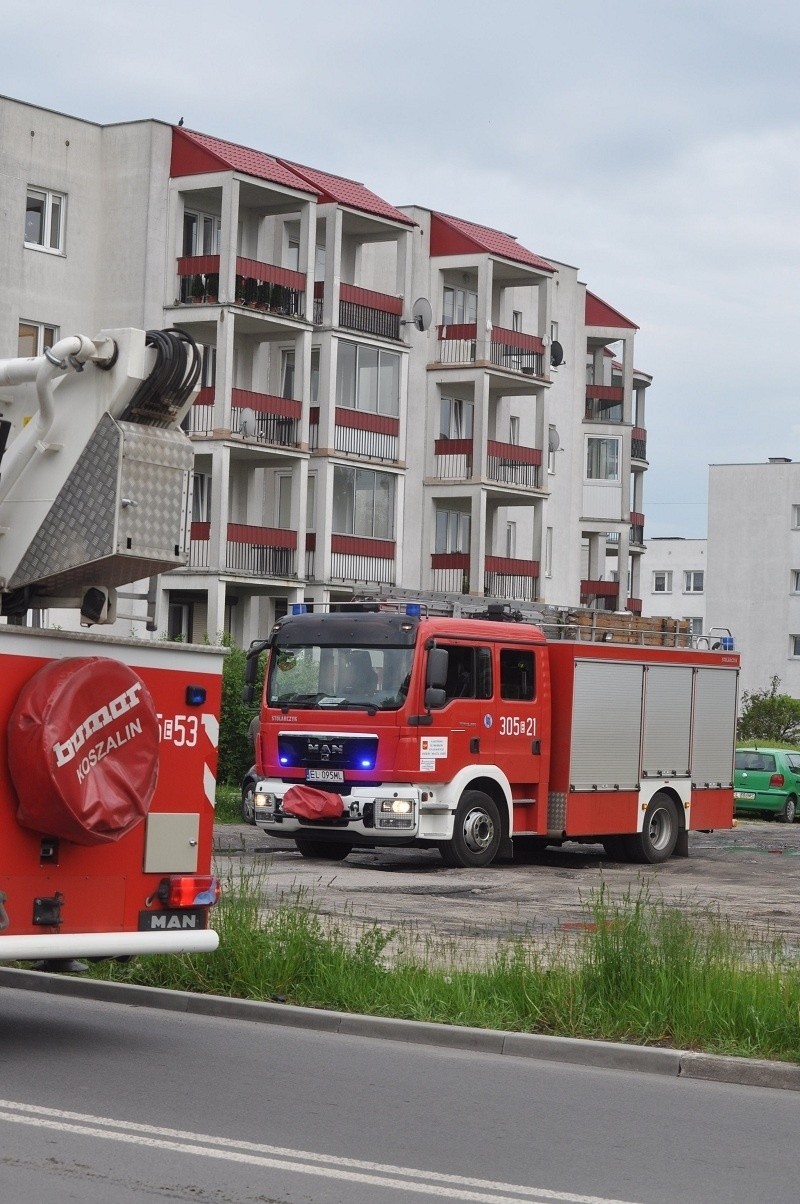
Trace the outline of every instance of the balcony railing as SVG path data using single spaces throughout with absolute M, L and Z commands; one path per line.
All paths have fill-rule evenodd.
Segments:
M 438 347 L 438 362 L 445 364 L 451 364 L 474 363 L 476 356 L 476 345 L 477 329 L 476 324 L 459 324 L 437 327 Z
M 343 328 L 396 340 L 400 339 L 400 323 L 403 307 L 403 298 L 384 294 L 342 282 L 339 287 L 339 306 L 338 325 Z M 323 318 L 324 284 L 317 281 L 314 290 L 314 325 L 321 325 Z
M 472 476 L 473 466 L 473 439 L 458 439 L 440 438 L 435 440 L 434 449 L 435 459 L 434 474 L 437 479 L 467 479 Z
M 337 406 L 335 410 L 335 423 L 334 442 L 336 451 L 353 454 L 396 461 L 398 456 L 399 418 L 343 407 Z
M 294 318 L 305 317 L 305 293 L 306 277 L 302 273 L 245 257 L 236 257 L 235 303 L 252 308 Z M 182 303 L 218 303 L 220 257 L 216 255 L 180 257 L 177 262 L 179 281 L 179 298 Z
M 337 580 L 375 584 L 396 584 L 396 549 L 394 541 L 369 538 L 351 535 L 334 534 L 331 538 L 331 577 Z
M 214 386 L 202 388 L 183 420 L 182 428 L 188 435 L 209 435 L 213 430 L 215 391 Z
M 623 422 L 624 389 L 610 386 L 601 386 L 589 384 L 586 388 L 585 413 L 583 417 L 587 420 L 613 422 Z
M 615 610 L 619 591 L 619 583 L 611 581 L 586 579 L 581 581 L 581 605 L 588 606 L 593 606 L 597 609 Z
M 646 461 L 646 451 L 647 433 L 645 428 L 637 427 L 633 427 L 631 437 L 631 458 L 637 460 Z
M 538 594 L 539 562 L 491 555 L 486 555 L 485 560 L 484 583 L 484 592 L 488 596 L 520 601 L 535 601 Z
M 437 592 L 460 593 L 468 593 L 470 582 L 470 558 L 469 553 L 434 553 L 431 557 L 432 583 L 432 589 Z
M 179 297 L 180 303 L 217 303 L 218 299 L 219 271 L 220 255 L 205 255 L 203 256 L 185 256 L 178 259 Z
M 305 574 L 306 578 L 310 580 L 314 580 L 315 571 L 316 532 L 306 531 Z
M 538 488 L 540 484 L 540 472 L 542 460 L 541 450 L 520 445 L 487 440 L 487 477 L 491 480 L 499 483 L 517 485 L 530 488 Z
M 544 344 L 538 336 L 495 326 L 492 331 L 490 356 L 492 364 L 508 370 L 520 372 L 524 374 L 542 376 L 544 369 Z
M 190 526 L 190 540 L 187 567 L 205 569 L 210 568 L 209 557 L 210 522 L 192 522 Z
M 644 534 L 645 518 L 644 514 L 631 511 L 629 516 L 631 525 L 630 528 L 630 543 L 639 546 L 644 546 Z
M 298 447 L 300 440 L 301 401 L 240 389 L 232 389 L 231 431 L 267 444 L 286 447 Z M 248 429 L 243 414 L 249 409 L 254 416 L 254 429 Z
M 297 535 L 296 531 L 229 522 L 227 532 L 226 567 L 228 571 L 262 577 L 294 578 L 296 571 Z

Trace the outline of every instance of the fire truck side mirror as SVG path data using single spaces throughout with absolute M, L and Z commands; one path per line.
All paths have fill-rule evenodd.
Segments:
M 242 693 L 242 700 L 246 703 L 252 703 L 255 693 L 255 689 L 258 678 L 259 662 L 260 654 L 269 646 L 267 641 L 260 640 L 252 642 L 246 655 L 244 682 Z
M 445 688 L 448 674 L 449 654 L 445 648 L 431 648 L 428 653 L 426 675 L 425 705 L 427 709 L 434 709 L 444 707 L 446 700 Z

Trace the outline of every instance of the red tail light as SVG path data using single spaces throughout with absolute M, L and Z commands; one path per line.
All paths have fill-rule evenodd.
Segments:
M 212 875 L 183 875 L 162 878 L 157 894 L 160 901 L 167 907 L 176 908 L 217 904 L 220 893 L 220 884 L 218 878 Z
M 770 781 L 769 783 L 770 787 L 774 787 L 779 788 L 783 787 L 785 779 L 783 773 L 776 773 L 771 775 Z

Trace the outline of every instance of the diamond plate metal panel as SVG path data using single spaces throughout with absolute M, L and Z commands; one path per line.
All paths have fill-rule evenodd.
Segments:
M 550 792 L 548 796 L 548 807 L 547 832 L 560 832 L 565 830 L 566 824 L 567 794 L 564 792 Z
M 123 441 L 118 549 L 123 554 L 147 555 L 179 564 L 183 563 L 184 553 L 185 511 L 187 478 L 193 463 L 193 449 L 182 432 L 120 423 Z

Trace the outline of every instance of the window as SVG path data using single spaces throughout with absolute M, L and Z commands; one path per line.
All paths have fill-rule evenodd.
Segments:
M 333 531 L 339 534 L 350 534 L 367 538 L 392 539 L 394 530 L 395 476 L 369 469 L 334 466 Z
M 586 442 L 586 480 L 598 480 L 613 482 L 620 480 L 620 440 L 616 437 L 606 437 L 588 436 Z
M 299 271 L 299 267 L 300 245 L 298 240 L 289 238 L 287 244 L 286 261 L 284 266 L 293 271 Z
M 340 340 L 337 359 L 337 405 L 348 408 L 394 416 L 399 413 L 400 375 L 400 354 L 395 352 L 380 350 L 374 347 Z
M 522 324 L 523 316 L 521 311 L 515 311 L 512 312 L 512 330 L 518 332 L 522 332 Z
M 791 589 L 793 593 L 800 593 L 800 570 L 792 570 L 792 578 L 791 576 L 792 584 Z
M 548 474 L 554 475 L 556 470 L 556 453 L 558 450 L 560 440 L 556 428 L 550 424 L 548 431 L 548 444 L 547 467 Z
M 27 194 L 24 241 L 27 246 L 36 247 L 55 252 L 63 252 L 64 236 L 64 217 L 66 197 L 62 194 L 43 189 L 28 188 Z
M 516 522 L 510 521 L 506 523 L 505 557 L 509 558 L 515 558 L 516 554 Z
M 492 697 L 492 675 L 491 652 L 488 647 L 475 647 L 455 644 L 449 645 L 436 644 L 448 651 L 448 670 L 445 691 L 447 701 L 460 698 L 471 698 L 488 699 Z
M 800 529 L 800 504 L 794 504 L 791 509 L 791 524 L 793 529 Z
M 169 641 L 189 642 L 191 637 L 193 610 L 193 605 L 190 603 L 170 601 L 168 606 L 167 625 L 167 637 Z
M 213 387 L 215 383 L 217 355 L 217 347 L 213 345 L 198 344 L 201 356 L 201 374 L 200 383 L 201 387 Z
M 663 593 L 668 594 L 672 592 L 672 571 L 655 571 L 653 574 L 653 593 Z
M 281 381 L 281 397 L 289 399 L 295 399 L 295 351 L 284 351 L 282 358 Z M 318 348 L 311 351 L 311 361 L 310 398 L 312 406 L 318 404 L 320 352 Z
M 509 417 L 509 430 L 508 441 L 510 445 L 518 446 L 520 441 L 520 417 L 513 415 Z
M 690 571 L 684 572 L 684 592 L 689 593 L 702 593 L 704 590 L 704 571 Z
M 534 654 L 530 651 L 519 649 L 500 649 L 500 698 L 512 700 L 531 700 L 535 697 Z
M 211 495 L 212 479 L 211 475 L 196 472 L 193 476 L 192 509 L 192 522 L 210 522 L 211 514 Z
M 558 341 L 558 322 L 554 321 L 551 321 L 550 326 L 550 337 L 551 341 Z
M 443 291 L 443 312 L 442 323 L 446 326 L 452 325 L 475 324 L 477 320 L 477 293 L 461 288 L 454 288 L 446 286 Z
M 699 637 L 703 635 L 703 621 L 702 617 L 694 617 L 686 616 L 685 620 L 689 625 L 689 634 L 693 637 Z
M 276 524 L 278 528 L 286 530 L 291 528 L 292 475 L 288 474 L 278 474 L 276 478 Z
M 553 563 L 553 527 L 547 527 L 545 533 L 545 542 L 544 565 L 546 577 L 552 577 Z
M 800 657 L 800 635 L 790 635 L 790 657 Z
M 58 328 L 47 324 L 25 321 L 20 321 L 18 327 L 18 350 L 17 354 L 21 357 L 33 357 L 42 355 L 45 350 L 53 347 L 58 337 Z
M 473 419 L 474 407 L 473 402 L 455 398 L 444 397 L 440 398 L 440 424 L 439 437 L 445 439 L 471 439 L 473 435 Z
M 437 509 L 436 514 L 435 549 L 436 554 L 458 553 L 468 554 L 470 549 L 470 513 Z
M 184 210 L 183 226 L 182 256 L 218 255 L 220 250 L 220 220 L 217 216 L 200 212 Z

